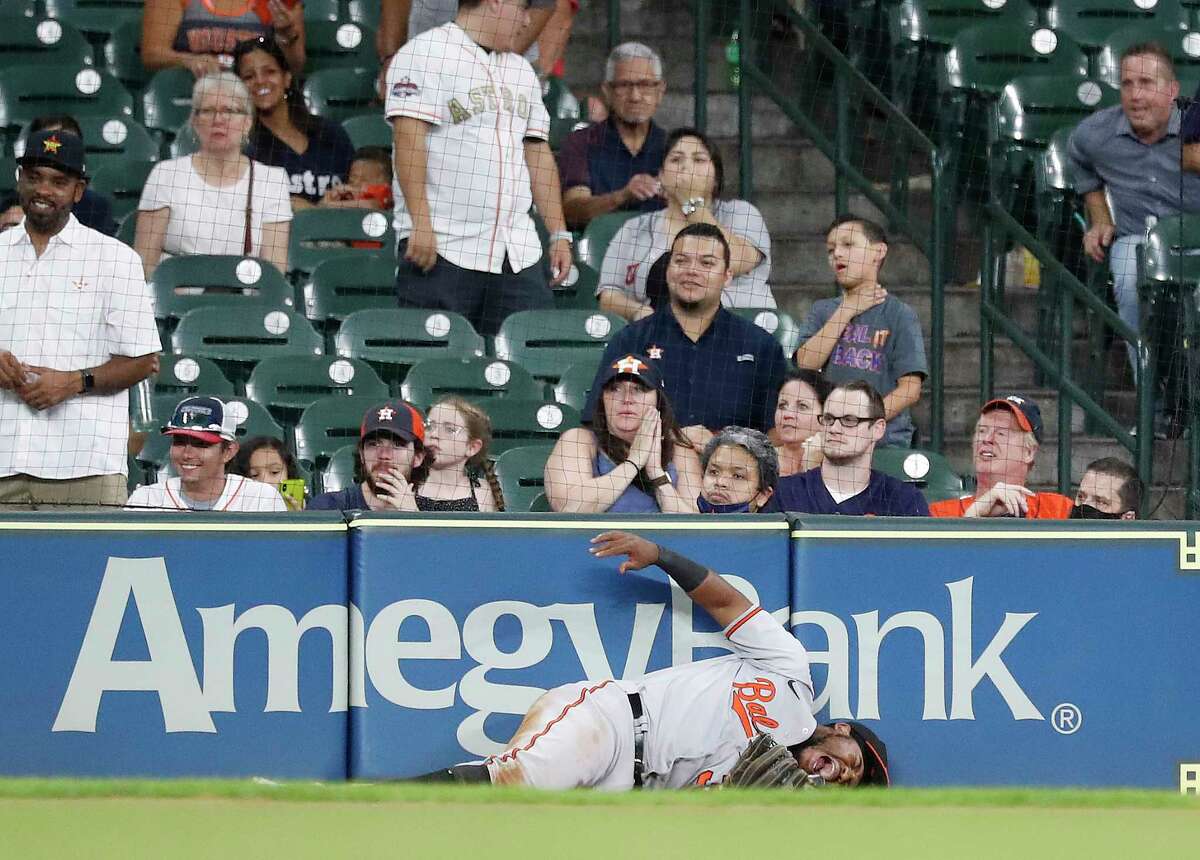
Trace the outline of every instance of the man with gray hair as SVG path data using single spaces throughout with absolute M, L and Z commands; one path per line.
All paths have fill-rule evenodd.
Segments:
M 761 510 L 774 493 L 779 477 L 779 463 L 777 451 L 764 433 L 750 428 L 729 426 L 716 433 L 707 443 L 701 455 L 702 475 L 702 488 L 697 507 L 701 513 L 755 513 Z
M 608 120 L 572 133 L 563 143 L 559 158 L 564 214 L 570 228 L 580 230 L 595 217 L 614 211 L 648 212 L 662 208 L 664 204 L 657 176 L 665 154 L 665 132 L 653 120 L 665 91 L 661 59 L 654 50 L 641 43 L 627 42 L 615 47 L 608 57 L 602 89 L 609 111 Z

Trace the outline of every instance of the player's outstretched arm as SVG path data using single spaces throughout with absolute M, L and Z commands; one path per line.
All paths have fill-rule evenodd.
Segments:
M 752 605 L 747 598 L 718 575 L 694 561 L 643 538 L 629 533 L 616 531 L 603 533 L 592 539 L 590 551 L 597 558 L 626 555 L 628 559 L 620 564 L 619 569 L 621 573 L 643 569 L 651 564 L 659 566 L 687 593 L 692 600 L 704 608 L 723 629 L 746 612 Z

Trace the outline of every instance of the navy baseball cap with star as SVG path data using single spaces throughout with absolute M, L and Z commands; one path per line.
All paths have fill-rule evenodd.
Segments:
M 360 429 L 360 438 L 364 438 L 373 433 L 385 431 L 405 440 L 423 446 L 424 442 L 424 420 L 420 411 L 410 404 L 400 399 L 394 399 L 370 408 L 366 411 Z
M 619 358 L 603 369 L 597 384 L 601 389 L 613 380 L 621 377 L 636 379 L 648 388 L 661 391 L 665 389 L 662 374 L 656 365 L 643 355 L 631 353 Z
M 24 152 L 16 162 L 24 168 L 38 165 L 51 167 L 73 175 L 79 178 L 85 178 L 84 146 L 82 140 L 74 134 L 60 129 L 40 131 L 30 135 L 25 144 Z

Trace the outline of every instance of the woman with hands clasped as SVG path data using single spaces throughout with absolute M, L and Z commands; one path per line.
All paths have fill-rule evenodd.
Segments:
M 596 293 L 601 309 L 633 321 L 648 316 L 667 301 L 665 274 L 668 252 L 677 234 L 690 224 L 707 223 L 719 227 L 730 246 L 732 279 L 721 296 L 725 307 L 773 307 L 777 306 L 767 282 L 770 272 L 770 237 L 760 212 L 747 201 L 722 199 L 723 167 L 720 152 L 708 138 L 696 129 L 680 128 L 668 135 L 664 160 L 659 176 L 660 195 L 666 202 L 665 209 L 640 215 L 626 222 L 611 240 L 604 257 Z
M 660 374 L 646 358 L 631 354 L 614 361 L 598 379 L 603 395 L 598 399 L 591 427 L 567 430 L 558 440 L 545 466 L 545 490 L 551 508 L 559 512 L 588 513 L 610 512 L 619 513 L 696 513 L 701 481 L 698 455 L 678 426 L 665 393 Z

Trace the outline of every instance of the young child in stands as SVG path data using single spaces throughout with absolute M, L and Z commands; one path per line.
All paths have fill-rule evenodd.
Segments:
M 359 208 L 390 211 L 392 207 L 392 170 L 390 153 L 386 148 L 377 146 L 365 146 L 356 150 L 350 165 L 346 183 L 329 189 L 324 196 L 322 205 L 344 208 Z
M 237 454 L 227 470 L 231 473 L 241 475 L 277 487 L 287 480 L 294 480 L 302 477 L 294 457 L 281 440 L 270 436 L 258 436 L 248 440 L 241 445 Z M 303 510 L 303 501 L 285 493 L 282 498 L 290 511 Z
M 425 424 L 425 450 L 431 461 L 426 478 L 414 489 L 418 509 L 422 511 L 501 511 L 505 510 L 502 492 L 488 453 L 491 436 L 490 419 L 482 409 L 459 397 L 449 396 L 440 399 L 429 409 Z

